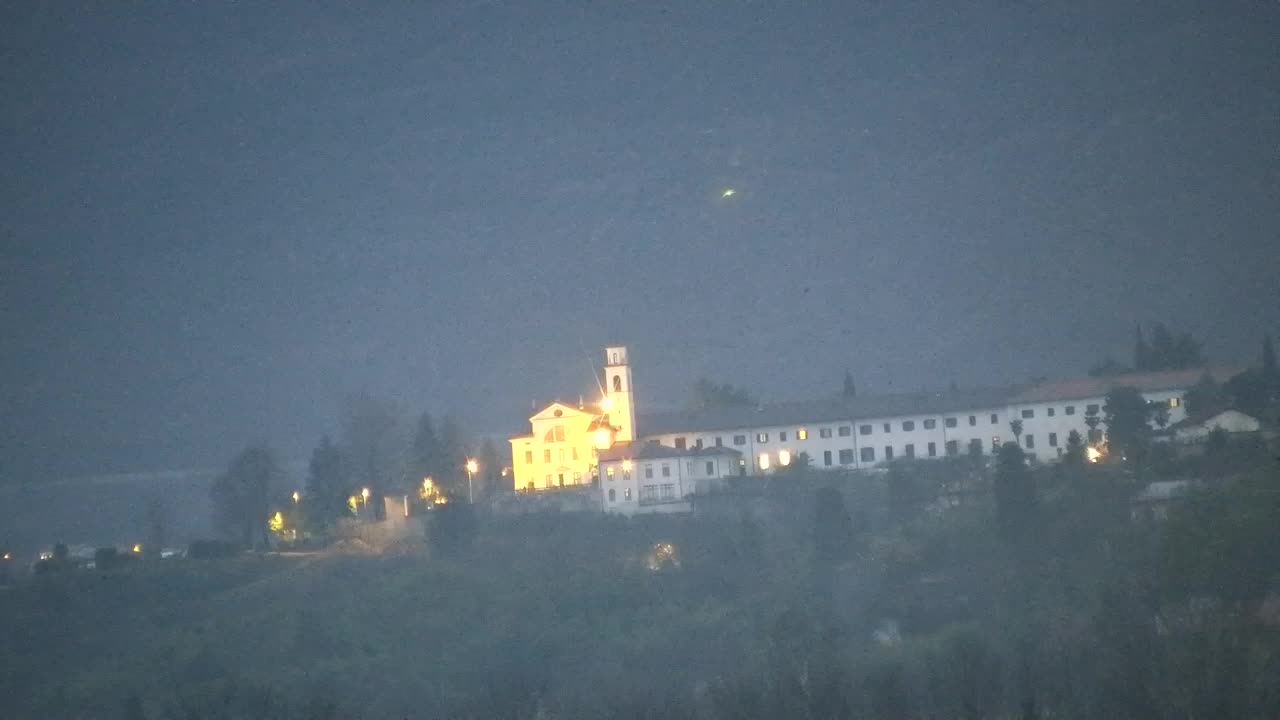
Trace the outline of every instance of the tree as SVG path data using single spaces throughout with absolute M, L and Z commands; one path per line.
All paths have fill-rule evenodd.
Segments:
M 256 445 L 247 448 L 237 455 L 226 471 L 215 479 L 211 489 L 215 524 L 222 532 L 250 548 L 266 545 L 270 487 L 280 475 L 274 452 L 265 445 Z
M 482 479 L 481 487 L 478 495 L 488 499 L 513 490 L 513 484 L 503 473 L 504 463 L 494 444 L 491 439 L 485 438 L 481 444 L 478 454 L 479 472 Z
M 1001 446 L 998 456 L 994 486 L 996 505 L 997 523 L 1003 537 L 1009 540 L 1019 539 L 1033 522 L 1037 502 L 1034 479 L 1027 465 L 1025 454 L 1019 445 L 1006 443 Z
M 1226 398 L 1222 387 L 1218 385 L 1208 371 L 1202 373 L 1196 384 L 1189 388 L 1184 395 L 1185 408 L 1188 415 L 1202 417 L 1210 415 L 1224 408 L 1226 404 Z
M 1170 416 L 1169 405 L 1165 402 L 1153 402 L 1151 406 L 1151 419 L 1162 432 L 1170 422 Z
M 1131 369 L 1117 362 L 1114 358 L 1108 356 L 1100 363 L 1095 365 L 1089 369 L 1088 374 L 1091 377 L 1109 377 L 1123 374 L 1131 371 Z
M 853 377 L 850 371 L 846 370 L 843 378 L 842 397 L 847 400 L 855 398 L 857 394 L 856 388 Z
M 1072 429 L 1068 435 L 1063 461 L 1070 465 L 1082 465 L 1086 459 L 1086 451 L 1084 442 L 1079 432 Z
M 1134 368 L 1141 370 L 1148 369 L 1151 365 L 1151 349 L 1148 345 L 1144 337 L 1140 323 L 1135 329 Z
M 414 485 L 420 484 L 427 478 L 435 479 L 443 475 L 444 463 L 441 454 L 440 440 L 432 417 L 429 412 L 425 411 L 419 416 L 410 448 L 410 470 L 408 474 Z
M 1254 369 L 1249 369 L 1235 375 L 1226 382 L 1223 389 L 1229 404 L 1234 408 L 1255 417 L 1265 417 L 1268 406 L 1269 385 L 1260 370 Z
M 349 464 L 349 470 L 355 483 L 370 490 L 369 504 L 374 507 L 374 517 L 381 519 L 385 516 L 383 497 L 387 492 L 403 489 L 406 466 L 405 462 L 407 451 L 399 409 L 390 401 L 362 394 L 347 398 L 343 411 L 343 454 Z
M 440 466 L 438 470 L 437 480 L 448 494 L 457 498 L 467 498 L 467 479 L 465 469 L 467 444 L 460 426 L 452 416 L 446 416 L 441 422 L 439 430 Z
M 729 383 L 717 384 L 704 377 L 694 383 L 691 403 L 694 410 L 701 410 L 748 405 L 753 405 L 756 401 L 745 388 L 738 388 Z
M 311 454 L 305 488 L 304 500 L 307 520 L 312 530 L 323 531 L 332 527 L 336 519 L 349 514 L 347 500 L 353 493 L 353 489 L 341 451 L 326 434 Z
M 1016 418 L 1010 421 L 1009 426 L 1015 439 L 1015 443 L 1019 446 L 1021 445 L 1021 438 L 1023 434 L 1024 425 L 1021 419 Z
M 1114 387 L 1108 394 L 1103 409 L 1107 431 L 1107 442 L 1113 452 L 1118 452 L 1127 458 L 1139 461 L 1150 439 L 1151 431 L 1149 423 L 1154 408 L 1135 387 L 1127 386 Z
M 1203 365 L 1203 361 L 1201 344 L 1188 333 L 1174 334 L 1162 323 L 1154 323 L 1151 328 L 1151 342 L 1141 363 L 1135 357 L 1136 369 L 1140 371 L 1153 371 L 1187 369 Z

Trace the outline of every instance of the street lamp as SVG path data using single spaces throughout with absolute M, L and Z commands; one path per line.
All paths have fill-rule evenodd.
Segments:
M 468 475 L 468 495 L 469 503 L 473 503 L 473 476 L 478 470 L 478 462 L 473 458 L 469 458 L 466 463 L 465 468 Z
M 367 506 L 368 501 L 370 494 L 370 490 L 367 486 L 361 489 L 361 495 L 363 500 L 363 504 Z
M 297 504 L 300 502 L 300 492 L 296 490 L 292 492 L 292 498 L 294 503 Z

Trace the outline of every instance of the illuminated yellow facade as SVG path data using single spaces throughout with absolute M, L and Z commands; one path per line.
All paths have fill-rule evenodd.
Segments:
M 633 440 L 635 423 L 630 370 L 625 346 L 607 347 L 603 394 L 595 403 L 575 405 L 559 402 L 552 403 L 530 418 L 531 433 L 510 438 L 515 489 L 524 491 L 592 484 L 595 471 L 597 451 L 611 447 L 617 441 Z

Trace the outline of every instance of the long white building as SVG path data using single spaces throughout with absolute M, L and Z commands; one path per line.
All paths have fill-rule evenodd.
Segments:
M 1170 425 L 1186 418 L 1182 396 L 1206 371 L 1196 370 L 1133 374 L 993 388 L 875 396 L 719 408 L 703 411 L 635 414 L 635 388 L 625 346 L 607 348 L 603 398 L 589 406 L 554 403 L 530 418 L 533 433 L 512 437 L 513 471 L 517 490 L 537 490 L 580 484 L 596 484 L 602 511 L 626 514 L 687 510 L 689 496 L 702 492 L 731 476 L 768 473 L 791 463 L 803 452 L 815 469 L 869 469 L 899 458 L 936 458 L 977 452 L 994 454 L 1002 443 L 1015 441 L 1011 421 L 1021 421 L 1021 445 L 1029 455 L 1045 461 L 1061 456 L 1071 431 L 1090 439 L 1089 417 L 1101 418 L 1106 395 L 1117 386 L 1136 387 L 1149 402 L 1167 405 Z M 1218 381 L 1225 381 L 1227 372 L 1210 371 Z

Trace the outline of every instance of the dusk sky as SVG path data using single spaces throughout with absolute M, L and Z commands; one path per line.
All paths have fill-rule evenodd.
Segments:
M 1162 321 L 1201 338 L 1214 362 L 1252 362 L 1264 333 L 1280 334 L 1280 2 L 1077 2 L 463 2 L 393 3 L 8 3 L 0 13 L 4 102 L 0 132 L 0 338 L 0 476 L 9 479 L 222 465 L 246 443 L 267 440 L 289 459 L 304 458 L 323 432 L 336 432 L 339 399 L 358 390 L 395 398 L 408 412 L 454 413 L 476 433 L 524 430 L 531 403 L 588 392 L 606 341 L 630 346 L 641 410 L 680 406 L 698 375 L 743 385 L 768 401 L 837 393 L 846 367 L 866 394 L 1081 374 L 1107 353 L 1126 360 L 1136 322 Z

